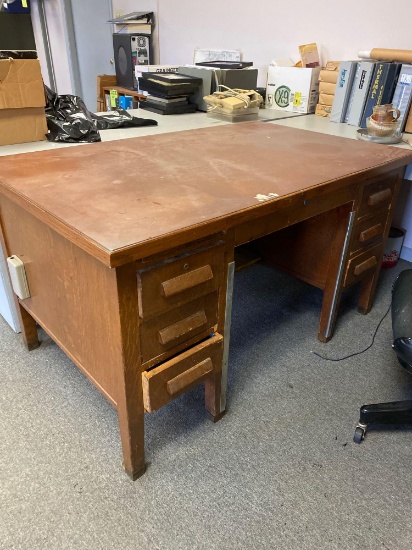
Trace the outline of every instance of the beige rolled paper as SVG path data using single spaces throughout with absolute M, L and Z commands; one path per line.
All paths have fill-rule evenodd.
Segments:
M 412 50 L 389 49 L 381 48 L 374 48 L 369 51 L 359 51 L 358 57 L 365 59 L 372 59 L 382 61 L 395 61 L 405 63 L 412 63 Z

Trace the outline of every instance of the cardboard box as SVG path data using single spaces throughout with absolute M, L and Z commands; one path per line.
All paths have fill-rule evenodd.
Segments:
M 328 94 L 320 93 L 318 103 L 331 106 L 333 105 L 334 95 L 332 94 Z
M 340 65 L 340 61 L 327 61 L 325 68 L 326 70 L 333 71 L 339 71 Z
M 116 75 L 109 75 L 103 74 L 105 75 L 98 75 L 97 78 L 97 100 L 104 100 L 104 96 L 103 89 L 105 87 L 112 86 L 116 86 L 117 82 L 116 77 Z
M 319 103 L 316 106 L 315 115 L 326 117 L 330 117 L 332 106 Z
M 5 145 L 45 140 L 47 132 L 47 126 L 45 114 L 45 96 L 39 61 L 35 59 L 1 59 L 0 64 L 0 145 Z
M 334 83 L 319 81 L 319 93 L 322 93 L 330 95 L 334 95 L 336 87 L 336 83 Z
M 404 131 L 407 133 L 412 133 L 412 109 L 410 109 L 407 117 Z
M 313 113 L 318 102 L 319 86 L 318 80 L 321 67 L 311 68 L 281 67 L 273 66 L 269 66 L 266 93 L 266 108 L 295 112 L 306 113 Z
M 321 82 L 334 84 L 336 85 L 339 73 L 337 70 L 335 71 L 330 70 L 322 69 L 319 74 L 319 81 Z

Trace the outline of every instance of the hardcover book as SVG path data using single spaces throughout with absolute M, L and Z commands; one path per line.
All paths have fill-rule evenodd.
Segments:
M 391 103 L 397 83 L 399 75 L 402 65 L 401 63 L 394 62 L 390 64 L 388 75 L 386 82 L 382 93 L 381 104 L 386 104 Z
M 373 75 L 376 63 L 372 61 L 363 61 L 358 63 L 358 77 L 353 86 L 353 94 L 351 108 L 347 118 L 347 124 L 359 127 L 364 109 L 371 83 L 372 75 Z
M 348 119 L 352 106 L 355 90 L 356 87 L 359 80 L 360 70 L 360 62 L 357 62 L 352 84 L 350 91 L 349 98 L 347 104 L 344 118 L 343 122 L 347 123 Z
M 382 103 L 382 97 L 391 64 L 387 62 L 377 62 L 375 65 L 371 81 L 371 85 L 369 89 L 359 127 L 366 128 L 366 118 L 370 117 L 373 111 L 373 107 Z
M 340 64 L 339 73 L 335 91 L 334 99 L 331 112 L 330 120 L 333 122 L 344 122 L 347 107 L 357 66 L 357 61 L 342 61 Z

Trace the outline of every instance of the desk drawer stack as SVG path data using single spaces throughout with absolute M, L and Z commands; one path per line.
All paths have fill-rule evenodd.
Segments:
M 376 269 L 380 265 L 383 253 L 383 246 L 384 236 L 389 232 L 391 206 L 394 202 L 394 195 L 398 192 L 397 184 L 398 178 L 396 173 L 383 179 L 366 183 L 360 186 L 358 197 L 355 203 L 356 219 L 352 236 L 347 268 L 344 281 L 344 288 L 356 283 Z
M 358 193 L 354 203 L 354 209 L 356 216 L 352 235 L 343 285 L 346 288 L 360 281 L 362 282 L 361 293 L 358 308 L 361 313 L 368 313 L 372 305 L 372 300 L 380 269 L 383 255 L 385 242 L 390 228 L 395 204 L 402 180 L 401 174 L 398 170 L 388 174 L 384 178 L 378 177 L 359 185 Z
M 220 372 L 222 364 L 223 337 L 217 333 L 219 310 L 219 297 L 224 281 L 224 244 L 218 243 L 195 252 L 186 252 L 164 261 L 158 261 L 137 271 L 140 329 L 144 406 L 149 413 L 154 411 L 199 383 L 210 379 Z

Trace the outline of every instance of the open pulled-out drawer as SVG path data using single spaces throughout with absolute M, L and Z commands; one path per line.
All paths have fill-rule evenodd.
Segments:
M 186 351 L 158 366 L 142 373 L 143 381 L 143 396 L 145 411 L 153 412 L 208 378 L 221 371 L 222 367 L 223 345 L 223 336 L 216 334 Z

